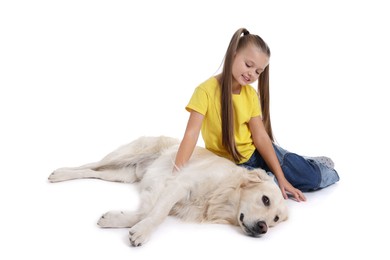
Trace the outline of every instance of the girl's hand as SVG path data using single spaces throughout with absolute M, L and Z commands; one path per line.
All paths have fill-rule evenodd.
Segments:
M 174 164 L 172 172 L 172 176 L 173 174 L 175 176 L 180 170 L 180 168 L 175 164 Z
M 284 199 L 288 199 L 289 195 L 295 200 L 298 202 L 302 201 L 306 201 L 306 198 L 300 190 L 293 187 L 284 177 L 282 180 L 278 180 L 279 186 L 283 195 Z

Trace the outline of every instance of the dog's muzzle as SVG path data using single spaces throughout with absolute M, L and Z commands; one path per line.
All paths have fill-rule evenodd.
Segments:
M 259 221 L 255 222 L 252 226 L 249 226 L 244 223 L 244 215 L 242 212 L 240 215 L 240 221 L 242 226 L 244 227 L 245 231 L 249 236 L 258 237 L 266 233 L 268 229 L 268 227 L 265 221 Z

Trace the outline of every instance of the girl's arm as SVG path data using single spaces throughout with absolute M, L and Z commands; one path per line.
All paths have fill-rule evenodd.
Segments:
M 185 132 L 184 136 L 182 140 L 177 153 L 174 167 L 173 172 L 177 172 L 187 163 L 190 158 L 197 143 L 204 116 L 196 111 L 192 110 L 190 113 L 190 115 Z
M 291 185 L 285 177 L 273 147 L 272 142 L 267 134 L 264 126 L 260 116 L 251 118 L 249 122 L 249 126 L 255 146 L 258 151 L 265 161 L 267 165 L 278 180 L 279 186 L 285 199 L 288 199 L 287 192 L 288 192 L 298 201 L 305 201 L 306 199 L 302 192 Z

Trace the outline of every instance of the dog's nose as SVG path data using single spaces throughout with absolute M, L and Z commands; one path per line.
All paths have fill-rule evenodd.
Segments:
M 259 234 L 264 234 L 266 233 L 268 229 L 267 224 L 263 221 L 259 221 L 258 220 L 257 225 L 259 229 Z

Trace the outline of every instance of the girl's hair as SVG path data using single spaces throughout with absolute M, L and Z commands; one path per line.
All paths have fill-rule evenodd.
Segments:
M 234 125 L 232 95 L 232 67 L 235 55 L 238 51 L 246 47 L 251 44 L 257 47 L 269 57 L 270 57 L 270 50 L 267 44 L 258 35 L 250 34 L 248 30 L 244 28 L 239 28 L 234 34 L 231 40 L 225 55 L 225 58 L 223 68 L 221 75 L 221 100 L 222 122 L 222 142 L 224 146 L 236 162 L 238 162 L 244 157 L 238 152 L 234 137 Z M 258 79 L 258 93 L 261 105 L 263 123 L 270 138 L 273 142 L 273 137 L 270 117 L 269 102 L 269 64 L 260 75 Z

